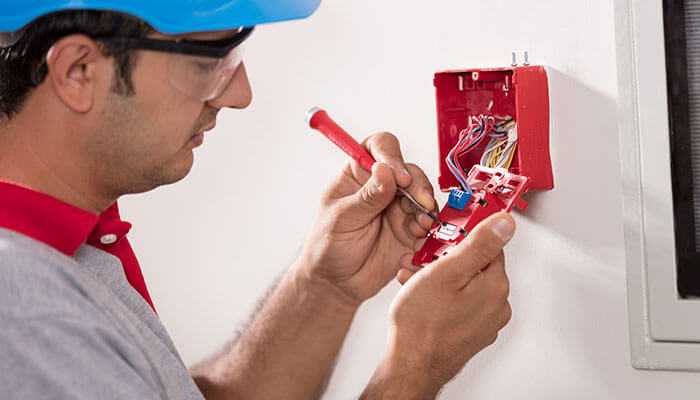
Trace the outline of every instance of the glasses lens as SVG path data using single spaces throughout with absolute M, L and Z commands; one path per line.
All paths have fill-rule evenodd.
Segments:
M 228 86 L 233 76 L 242 63 L 242 45 L 233 49 L 223 58 L 182 55 L 174 55 L 170 58 L 168 76 L 171 85 L 189 97 L 199 101 L 208 101 L 220 96 Z

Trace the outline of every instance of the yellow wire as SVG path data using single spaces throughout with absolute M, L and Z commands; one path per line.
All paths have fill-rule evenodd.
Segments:
M 494 146 L 493 150 L 491 150 L 490 154 L 487 160 L 487 167 L 493 168 L 497 166 L 498 161 L 501 157 L 503 153 L 504 148 L 504 144 L 507 144 L 507 140 L 504 140 Z
M 504 168 L 509 169 L 512 164 L 513 158 L 514 160 L 514 155 L 516 151 L 517 146 L 517 142 L 515 143 L 514 143 L 509 155 L 509 157 L 505 164 L 504 163 Z
M 507 137 L 493 146 L 488 155 L 486 161 L 485 166 L 491 168 L 497 168 L 500 159 L 506 155 L 507 159 L 503 167 L 509 169 L 512 164 L 517 145 L 517 141 L 510 149 L 509 154 L 505 155 L 505 151 L 508 147 L 509 143 Z M 497 125 L 500 130 L 511 130 L 516 124 L 513 118 L 509 116 L 507 116 Z

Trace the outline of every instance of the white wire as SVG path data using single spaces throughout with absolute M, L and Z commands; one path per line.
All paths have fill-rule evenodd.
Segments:
M 513 152 L 515 151 L 517 143 L 517 127 L 514 125 L 504 132 L 497 132 L 500 134 L 492 137 L 481 157 L 480 164 L 489 167 L 504 168 L 508 160 L 512 160 Z M 503 147 L 505 146 L 497 160 L 492 160 L 493 152 Z

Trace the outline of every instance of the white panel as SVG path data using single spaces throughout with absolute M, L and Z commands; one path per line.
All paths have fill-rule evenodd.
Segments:
M 686 16 L 685 20 L 686 26 L 687 54 L 689 97 L 691 148 L 692 157 L 691 157 L 694 191 L 695 226 L 696 240 L 696 251 L 700 251 L 700 0 L 685 0 L 684 4 Z
M 618 71 L 620 90 L 620 138 L 625 215 L 625 231 L 628 275 L 628 299 L 633 359 L 634 365 L 641 368 L 700 369 L 700 345 L 673 343 L 700 341 L 700 319 L 692 317 L 700 314 L 700 302 L 680 299 L 676 287 L 676 272 L 669 135 L 662 1 L 638 1 L 619 0 L 616 4 L 618 28 Z

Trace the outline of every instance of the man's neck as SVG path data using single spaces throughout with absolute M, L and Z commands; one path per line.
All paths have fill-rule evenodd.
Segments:
M 21 115 L 0 125 L 0 179 L 19 184 L 49 195 L 67 203 L 99 215 L 117 199 L 99 195 L 90 190 L 96 183 L 91 181 L 87 168 L 80 168 L 80 155 L 76 146 L 66 145 L 66 141 L 60 135 L 62 127 L 53 125 L 50 131 L 26 120 Z

